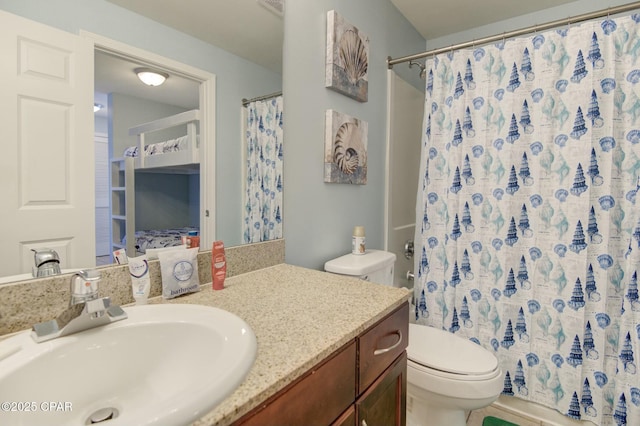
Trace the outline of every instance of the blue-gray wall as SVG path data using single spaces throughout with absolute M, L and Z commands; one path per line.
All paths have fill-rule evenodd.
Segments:
M 241 98 L 250 98 L 282 90 L 282 76 L 219 48 L 129 11 L 104 0 L 0 0 L 0 9 L 76 34 L 81 30 L 92 32 L 166 57 L 209 72 L 216 75 L 216 235 L 229 246 L 240 244 L 241 232 L 241 148 Z
M 285 44 L 283 68 L 285 103 L 285 214 L 286 262 L 321 269 L 324 261 L 349 251 L 352 227 L 357 224 L 366 226 L 368 247 L 377 248 L 383 245 L 384 176 L 387 90 L 385 60 L 387 56 L 397 57 L 533 25 L 622 4 L 629 1 L 582 0 L 426 42 L 387 0 L 295 0 L 287 3 L 285 14 Z M 280 90 L 280 77 L 206 43 L 161 25 L 102 0 L 0 0 L 0 8 L 75 33 L 82 28 L 217 74 L 217 212 L 217 233 L 228 245 L 239 240 L 240 219 L 240 167 L 239 136 L 240 109 L 235 107 L 242 97 L 249 97 Z M 369 102 L 361 104 L 324 87 L 326 12 L 333 9 L 370 36 L 371 55 L 369 69 Z M 362 186 L 323 184 L 324 111 L 332 109 L 369 121 L 369 154 L 368 183 Z M 414 83 L 415 77 L 405 64 L 393 68 Z
M 125 149 L 138 145 L 138 135 L 129 135 L 129 129 L 138 125 L 186 111 L 186 109 L 172 105 L 166 104 L 119 93 L 109 94 L 108 106 L 109 116 L 109 140 L 111 157 L 115 158 L 122 157 Z M 180 137 L 186 134 L 186 124 L 159 131 L 150 133 L 145 138 L 145 145 Z
M 367 248 L 383 248 L 386 122 L 387 108 L 387 56 L 401 56 L 424 50 L 425 41 L 388 0 L 296 0 L 287 2 L 285 13 L 285 35 L 283 73 L 283 82 L 285 117 L 284 134 L 284 173 L 285 185 L 284 208 L 284 232 L 286 243 L 286 262 L 321 270 L 325 261 L 350 251 L 352 230 L 355 225 L 365 225 Z M 326 12 L 334 9 L 345 19 L 368 35 L 370 42 L 368 82 L 368 102 L 360 103 L 324 87 L 326 38 Z M 324 183 L 323 168 L 325 112 L 328 108 L 368 121 L 368 165 L 366 185 L 331 184 Z
M 190 186 L 193 182 L 189 175 L 183 174 L 173 174 L 175 175 L 138 172 L 135 179 L 136 202 L 135 219 L 136 231 L 174 229 L 189 226 L 199 227 L 199 217 L 194 221 L 192 211 L 198 209 L 199 205 L 198 181 L 193 185 L 197 190 L 192 190 Z M 190 197 L 195 194 L 195 198 Z
M 136 173 L 135 184 L 135 231 L 156 229 L 157 230 L 190 226 L 199 226 L 199 180 L 189 175 L 175 174 L 162 174 L 141 171 Z M 129 136 L 129 129 L 134 126 L 183 112 L 186 109 L 118 93 L 114 93 L 109 96 L 109 141 L 112 157 L 122 157 L 125 149 L 138 144 L 137 135 Z M 145 143 L 151 143 L 176 138 L 186 134 L 186 126 L 176 126 L 166 130 L 150 133 Z

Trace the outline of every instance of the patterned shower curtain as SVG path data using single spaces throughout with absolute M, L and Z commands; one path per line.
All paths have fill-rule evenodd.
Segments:
M 426 98 L 420 179 L 417 203 L 415 312 L 417 323 L 442 328 L 484 346 L 498 357 L 505 376 L 503 393 L 549 406 L 570 417 L 602 425 L 640 425 L 640 306 L 638 287 L 640 256 L 640 14 L 573 26 L 479 48 L 452 52 L 427 60 Z
M 271 99 L 253 102 L 246 106 L 246 186 L 244 204 L 244 210 L 243 239 L 245 243 L 251 243 L 282 238 L 283 150 L 283 100 L 282 95 Z

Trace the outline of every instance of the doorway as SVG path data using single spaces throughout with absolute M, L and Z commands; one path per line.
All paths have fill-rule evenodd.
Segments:
M 191 197 L 199 198 L 196 207 L 197 211 L 188 214 L 199 230 L 201 247 L 209 247 L 215 239 L 215 169 L 215 131 L 214 127 L 215 97 L 215 75 L 146 51 L 87 32 L 81 32 L 81 36 L 90 40 L 94 44 L 96 104 L 102 105 L 107 110 L 110 103 L 113 110 L 107 114 L 114 114 L 114 99 L 118 99 L 122 106 L 122 99 L 130 97 L 136 102 L 156 102 L 160 105 L 175 106 L 184 110 L 193 108 L 189 100 L 185 100 L 183 95 L 195 88 L 196 94 L 195 109 L 199 110 L 199 174 L 193 174 L 188 178 Z M 170 76 L 168 80 L 176 91 L 162 94 L 158 91 L 151 95 L 149 91 L 157 88 L 146 87 L 139 82 L 132 69 L 136 67 L 147 67 L 166 73 Z M 108 182 L 113 178 L 112 158 L 122 156 L 122 149 L 114 151 L 113 146 L 114 135 L 110 134 L 109 161 L 96 157 L 96 176 L 101 175 L 102 183 L 96 182 L 96 188 L 104 186 L 105 175 Z M 110 227 L 106 234 L 109 239 L 114 240 L 114 221 L 111 216 L 105 224 L 103 212 L 99 212 L 96 203 L 96 236 L 101 235 L 101 242 L 96 238 L 96 247 L 104 248 L 105 225 Z M 157 189 L 162 179 L 171 179 L 169 175 L 164 178 L 159 174 L 152 176 L 146 174 L 136 181 L 136 186 L 142 181 L 152 181 Z M 96 117 L 96 133 L 114 132 L 112 125 L 99 125 Z M 133 82 L 137 87 L 121 85 L 123 79 Z M 110 203 L 118 202 L 111 191 L 109 195 Z M 116 66 L 108 77 L 104 77 L 111 66 Z M 97 256 L 97 263 L 104 264 L 104 257 Z M 107 167 L 102 173 L 98 172 L 98 163 L 102 168 Z M 113 217 L 113 207 L 108 211 Z M 105 84 L 105 79 L 113 79 Z M 119 140 L 126 137 L 120 134 Z M 116 89 L 118 94 L 113 96 Z

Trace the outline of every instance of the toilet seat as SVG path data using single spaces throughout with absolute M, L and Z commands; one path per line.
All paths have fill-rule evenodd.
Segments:
M 471 341 L 440 329 L 414 324 L 409 324 L 409 344 L 407 350 L 407 356 L 412 368 L 432 375 L 451 380 L 476 381 L 488 380 L 502 374 L 497 359 L 492 353 Z
M 502 372 L 500 368 L 484 374 L 466 375 L 451 373 L 424 366 L 409 359 L 407 360 L 408 368 L 428 375 L 434 377 L 444 379 L 452 383 L 455 382 L 481 382 L 490 380 L 502 375 Z

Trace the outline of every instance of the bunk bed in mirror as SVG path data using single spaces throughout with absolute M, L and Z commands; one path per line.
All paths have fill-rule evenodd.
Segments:
M 125 247 L 128 256 L 133 257 L 145 254 L 148 248 L 162 248 L 182 244 L 182 236 L 198 234 L 199 228 L 199 190 L 174 188 L 174 182 L 181 178 L 190 185 L 199 185 L 200 162 L 199 129 L 200 110 L 191 110 L 129 128 L 129 136 L 137 136 L 137 144 L 126 149 L 121 157 L 111 159 L 111 241 L 112 251 Z M 145 182 L 171 182 L 165 193 L 163 184 L 153 185 L 152 191 L 145 191 L 141 188 Z M 146 209 L 147 214 L 141 214 L 141 204 L 136 209 L 136 199 L 140 199 L 142 190 L 146 195 L 142 207 Z M 161 139 L 167 132 L 172 135 L 180 132 L 181 136 Z M 148 193 L 159 194 L 158 199 L 149 198 Z M 151 222 L 155 226 L 147 226 Z

